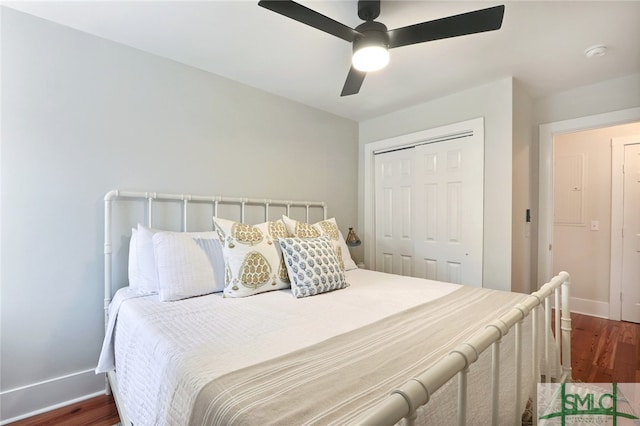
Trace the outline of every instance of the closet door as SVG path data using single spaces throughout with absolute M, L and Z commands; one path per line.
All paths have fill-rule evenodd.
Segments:
M 413 224 L 414 149 L 410 148 L 376 155 L 375 160 L 375 206 L 376 270 L 401 275 L 414 276 L 413 265 L 413 237 L 414 233 Z
M 471 136 L 452 140 L 420 145 L 415 148 L 415 229 L 414 242 L 415 276 L 442 281 L 478 286 L 482 286 L 483 199 L 483 174 L 484 152 L 482 142 Z

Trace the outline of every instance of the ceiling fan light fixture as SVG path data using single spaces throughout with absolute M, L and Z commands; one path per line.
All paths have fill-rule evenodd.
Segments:
M 369 45 L 354 51 L 352 58 L 352 64 L 357 70 L 365 72 L 371 72 L 379 70 L 385 67 L 389 62 L 389 52 L 385 46 Z
M 362 35 L 353 40 L 353 47 L 352 64 L 355 69 L 364 72 L 371 72 L 379 70 L 385 67 L 389 62 L 389 54 L 388 50 L 389 44 L 389 39 L 386 26 L 378 22 L 372 21 L 368 21 L 355 28 Z

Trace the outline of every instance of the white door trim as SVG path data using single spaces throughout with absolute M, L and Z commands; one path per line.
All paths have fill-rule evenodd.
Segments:
M 428 140 L 436 139 L 469 131 L 479 135 L 484 139 L 484 117 L 465 121 L 435 128 L 412 133 L 365 144 L 363 152 L 364 176 L 364 239 L 372 243 L 366 244 L 364 254 L 364 260 L 368 268 L 374 269 L 375 261 L 375 175 L 374 153 L 380 151 L 409 146 Z
M 609 318 L 613 320 L 621 320 L 621 307 L 622 305 L 620 297 L 622 289 L 622 249 L 623 243 L 622 232 L 624 216 L 623 213 L 623 199 L 624 177 L 622 169 L 624 162 L 624 154 L 625 145 L 630 145 L 640 143 L 640 138 L 637 134 L 633 136 L 613 138 L 611 141 L 612 152 L 611 215 L 611 239 L 610 272 Z
M 538 259 L 537 278 L 538 286 L 547 281 L 553 276 L 552 265 L 552 253 L 550 249 L 553 239 L 553 139 L 555 135 L 640 121 L 640 107 L 628 109 L 540 125 L 539 130 L 539 202 Z

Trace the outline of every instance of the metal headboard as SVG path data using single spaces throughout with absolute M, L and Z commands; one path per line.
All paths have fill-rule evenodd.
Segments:
M 305 219 L 308 223 L 310 209 L 322 209 L 322 218 L 327 220 L 327 208 L 325 202 L 262 199 L 235 197 L 228 197 L 213 195 L 201 195 L 111 190 L 104 196 L 104 293 L 105 327 L 108 321 L 108 307 L 113 296 L 112 281 L 112 231 L 112 212 L 113 202 L 117 200 L 136 200 L 147 204 L 146 226 L 152 227 L 154 223 L 154 209 L 159 203 L 173 202 L 182 202 L 181 231 L 188 231 L 189 208 L 195 204 L 200 205 L 211 205 L 213 209 L 213 216 L 218 216 L 218 207 L 224 205 L 234 205 L 240 207 L 240 222 L 245 222 L 245 206 L 262 206 L 264 210 L 264 221 L 269 220 L 269 206 L 286 207 L 286 215 L 291 216 L 291 208 L 305 208 Z M 213 224 L 211 220 L 211 229 L 213 229 Z

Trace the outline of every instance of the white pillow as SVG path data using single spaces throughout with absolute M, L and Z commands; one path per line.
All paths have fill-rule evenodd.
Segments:
M 216 275 L 216 269 L 221 269 L 221 265 L 215 265 L 222 258 L 221 245 L 215 232 L 194 234 L 190 233 L 168 232 L 159 231 L 152 236 L 158 275 L 159 295 L 160 301 L 172 301 L 211 293 L 222 290 L 224 283 L 223 278 Z
M 278 238 L 286 236 L 286 230 L 283 221 L 267 222 L 254 226 L 214 217 L 213 221 L 221 243 L 225 261 L 225 280 L 224 295 L 231 297 L 244 297 L 268 291 L 291 287 L 286 272 L 286 267 L 282 261 L 282 256 L 276 241 Z
M 333 244 L 329 236 L 325 235 L 315 238 L 282 238 L 278 240 L 281 247 L 291 282 L 292 293 L 298 298 L 311 296 L 347 287 L 349 284 L 345 281 L 345 276 Z
M 173 231 L 163 231 L 138 224 L 137 227 L 132 229 L 132 236 L 130 244 L 129 261 L 128 269 L 129 273 L 129 286 L 140 294 L 157 294 L 159 291 L 159 282 L 153 240 L 154 234 L 158 232 L 171 232 Z M 220 248 L 217 259 L 214 262 L 214 271 L 216 275 L 216 282 L 219 283 L 217 291 L 222 291 L 224 280 L 224 260 Z M 206 232 L 173 232 L 179 234 L 185 234 L 194 237 L 213 238 L 217 238 L 217 234 L 211 231 Z
M 328 235 L 332 241 L 342 267 L 346 271 L 358 268 L 351 257 L 348 247 L 342 234 L 339 229 L 335 218 L 331 218 L 314 224 L 310 224 L 292 219 L 286 216 L 282 217 L 290 236 L 302 238 L 312 238 L 324 235 Z
M 152 239 L 154 231 L 149 228 L 139 224 L 138 227 L 132 229 L 132 235 L 130 245 L 128 270 L 129 276 L 129 285 L 132 289 L 141 294 L 154 294 L 158 293 L 158 277 L 154 253 L 153 243 Z

